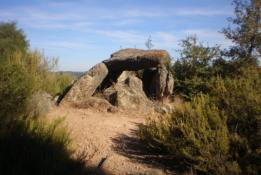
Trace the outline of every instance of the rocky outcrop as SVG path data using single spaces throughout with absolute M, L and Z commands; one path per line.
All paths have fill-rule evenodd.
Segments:
M 151 102 L 146 96 L 143 90 L 141 78 L 140 80 L 133 72 L 130 72 L 124 71 L 120 77 L 118 78 L 117 83 L 112 86 L 104 91 L 104 97 L 112 104 L 120 108 L 125 109 L 129 109 L 138 110 L 140 109 L 145 110 L 151 107 Z
M 95 106 L 95 101 L 100 104 L 107 104 L 105 106 L 109 106 L 106 102 L 91 98 L 99 93 L 98 98 L 106 100 L 110 104 L 119 108 L 136 110 L 150 108 L 152 103 L 149 99 L 161 100 L 169 96 L 173 93 L 174 81 L 172 74 L 167 68 L 167 66 L 170 62 L 170 56 L 165 50 L 150 50 L 128 49 L 124 49 L 117 52 L 113 53 L 109 59 L 105 60 L 101 63 L 96 65 L 87 72 L 75 82 L 62 101 L 76 104 L 79 106 Z M 86 105 L 79 105 L 81 103 Z
M 63 102 L 67 102 L 78 103 L 87 99 L 93 95 L 97 88 L 102 82 L 107 75 L 108 74 L 108 70 L 105 64 L 103 63 L 99 63 L 93 67 L 82 76 L 76 81 L 68 92 L 63 100 Z

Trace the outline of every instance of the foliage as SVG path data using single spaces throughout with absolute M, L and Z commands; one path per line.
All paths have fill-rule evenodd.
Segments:
M 53 73 L 55 78 L 55 81 L 52 82 L 54 82 L 53 86 L 56 87 L 56 91 L 55 91 L 51 94 L 60 95 L 58 96 L 63 95 L 63 93 L 68 89 L 66 88 L 70 87 L 75 79 L 75 77 L 67 73 Z
M 260 15 L 261 7 L 261 2 L 258 0 L 243 1 L 241 0 L 234 0 L 233 2 L 235 6 L 234 14 L 235 12 L 235 18 L 230 18 L 228 19 L 231 25 L 223 30 L 224 35 L 229 39 L 235 44 L 227 53 L 227 56 L 238 59 L 242 59 L 249 62 L 251 64 L 257 65 L 257 58 L 261 56 L 261 35 L 260 31 L 261 25 L 261 13 Z
M 261 69 L 259 64 L 261 40 L 260 37 L 260 1 L 254 0 L 246 1 L 234 0 L 235 8 L 235 18 L 228 20 L 233 24 L 222 31 L 228 39 L 231 39 L 234 45 L 228 49 L 222 50 L 218 47 L 206 47 L 199 43 L 195 37 L 190 37 L 183 41 L 180 59 L 174 63 L 173 68 L 176 84 L 175 90 L 176 94 L 184 98 L 187 101 L 179 107 L 174 105 L 175 110 L 168 116 L 163 116 L 158 119 L 149 120 L 146 126 L 140 127 L 140 135 L 145 144 L 150 148 L 173 156 L 173 160 L 177 159 L 178 167 L 192 167 L 195 174 L 243 174 L 254 175 L 261 174 L 261 83 Z M 216 128 L 213 128 L 213 122 Z
M 155 45 L 152 44 L 151 36 L 148 36 L 150 37 L 146 40 L 145 45 L 146 46 L 148 50 L 153 49 L 151 48 Z
M 1 61 L 15 52 L 19 52 L 24 53 L 27 51 L 29 45 L 28 41 L 27 41 L 24 33 L 21 29 L 17 29 L 17 27 L 16 23 L 12 22 L 10 23 L 0 23 L 0 61 Z
M 170 155 L 172 155 L 176 162 L 181 167 L 192 168 L 194 173 L 221 174 L 226 174 L 227 172 L 238 171 L 237 164 L 233 162 L 229 162 L 229 155 L 228 157 L 229 148 L 228 131 L 226 125 L 226 116 L 223 115 L 214 104 L 212 104 L 209 97 L 205 95 L 198 95 L 189 102 L 187 102 L 175 108 L 173 112 L 168 116 L 164 116 L 157 121 L 153 120 L 149 120 L 148 126 L 141 128 L 141 137 L 150 148 L 157 149 L 160 151 L 164 151 Z
M 191 36 L 181 42 L 182 49 L 180 52 L 180 58 L 174 64 L 172 68 L 174 74 L 175 80 L 175 92 L 181 94 L 181 96 L 188 100 L 189 100 L 196 94 L 200 92 L 205 93 L 209 91 L 208 82 L 209 78 L 213 75 L 212 69 L 212 65 L 214 60 L 218 59 L 220 55 L 220 51 L 219 47 L 207 47 L 202 44 L 198 40 L 195 36 Z
M 0 66 L 0 104 L 2 110 L 0 112 L 0 117 L 16 116 L 16 114 L 21 114 L 21 112 L 25 112 L 26 106 L 31 97 L 41 92 L 46 92 L 52 95 L 52 96 L 59 95 L 70 85 L 73 79 L 72 76 L 65 74 L 57 74 L 53 72 L 50 72 L 57 63 L 55 59 L 49 59 L 45 57 L 37 51 L 33 52 L 28 52 L 24 55 L 17 53 L 17 52 L 7 58 Z M 42 109 L 35 109 L 39 111 L 42 111 Z M 39 102 L 34 101 L 34 103 L 38 103 Z
M 12 118 L 19 115 L 20 114 L 25 111 L 26 105 L 32 94 L 34 88 L 31 82 L 32 81 L 32 77 L 28 74 L 24 68 L 16 64 L 9 64 L 3 65 L 4 64 L 0 65 L 0 110 L 0 121 L 5 120 L 9 118 Z
M 242 70 L 243 74 L 238 77 L 234 79 L 227 78 L 223 79 L 218 78 L 213 85 L 212 91 L 211 95 L 215 102 L 225 115 L 228 116 L 227 125 L 229 130 L 230 142 L 230 153 L 233 159 L 237 161 L 242 169 L 243 174 L 260 174 L 261 170 L 260 166 L 261 158 L 261 113 L 261 75 L 254 66 L 251 68 L 246 68 Z
M 248 174 L 255 175 L 260 174 L 261 148 L 261 75 L 258 67 L 247 67 L 240 70 L 238 77 L 213 77 L 209 79 L 209 90 L 208 95 L 197 94 L 189 101 L 175 107 L 174 111 L 168 116 L 163 116 L 158 120 L 149 120 L 147 124 L 140 129 L 143 142 L 149 147 L 157 151 L 164 152 L 169 155 L 173 155 L 173 159 L 182 164 L 178 167 L 191 167 L 196 170 L 196 174 L 203 171 L 206 174 Z
M 65 128 L 61 126 L 62 119 L 60 119 L 50 124 L 39 120 L 35 120 L 29 119 L 26 120 L 22 119 L 12 121 L 7 124 L 0 123 L 0 132 L 0 174 L 10 175 L 21 174 L 19 175 L 37 174 L 42 175 L 77 174 L 81 174 L 81 170 L 83 166 L 83 162 L 80 158 L 76 159 L 73 159 L 72 156 L 73 151 L 70 148 L 70 142 L 69 135 Z
M 51 123 L 47 123 L 38 119 L 38 117 L 46 114 L 47 104 L 45 98 L 40 94 L 47 94 L 56 95 L 63 91 L 71 82 L 71 76 L 63 74 L 57 74 L 52 72 L 57 64 L 57 59 L 48 59 L 41 53 L 37 51 L 29 51 L 26 38 L 22 30 L 16 28 L 16 23 L 1 23 L 0 26 L 0 174 L 12 175 L 17 174 L 25 175 L 32 174 L 52 175 L 59 174 L 80 174 L 84 165 L 82 159 L 72 159 L 73 152 L 69 144 L 70 143 L 69 134 L 61 124 L 61 121 L 56 121 Z
M 32 76 L 34 79 L 34 83 L 37 85 L 35 90 L 45 91 L 53 96 L 60 95 L 64 90 L 64 89 L 72 83 L 73 78 L 71 75 L 63 73 L 55 73 L 54 71 L 58 64 L 58 59 L 54 58 L 48 59 L 50 58 L 43 56 L 45 55 L 37 51 L 32 51 L 34 52 L 28 52 L 26 56 L 27 57 L 21 58 L 21 59 L 24 65 L 28 71 Z
M 26 110 L 26 114 L 31 117 L 34 118 L 38 118 L 46 116 L 46 115 L 51 109 L 54 104 L 54 103 L 51 96 L 48 94 L 44 92 L 39 92 L 34 94 L 33 94 L 29 101 L 28 101 Z

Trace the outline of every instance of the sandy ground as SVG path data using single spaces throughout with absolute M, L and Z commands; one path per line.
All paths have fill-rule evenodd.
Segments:
M 144 123 L 146 117 L 143 115 L 135 115 L 119 112 L 115 113 L 99 112 L 88 109 L 80 109 L 64 107 L 57 107 L 52 110 L 48 116 L 48 119 L 54 119 L 60 117 L 65 117 L 65 122 L 71 132 L 71 137 L 73 140 L 73 145 L 76 149 L 78 153 L 85 152 L 89 155 L 86 158 L 86 166 L 96 169 L 95 174 L 132 175 L 152 175 L 171 174 L 164 171 L 162 167 L 157 166 L 150 164 L 150 160 L 147 160 L 144 164 L 144 154 L 139 154 L 140 150 L 136 134 L 138 126 Z

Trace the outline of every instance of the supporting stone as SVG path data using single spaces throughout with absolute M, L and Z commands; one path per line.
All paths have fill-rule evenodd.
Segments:
M 82 76 L 74 83 L 72 87 L 68 92 L 63 100 L 63 102 L 76 102 L 83 101 L 93 95 L 97 88 L 102 82 L 107 75 L 108 74 L 108 70 L 105 64 L 103 63 L 99 63 L 93 67 Z

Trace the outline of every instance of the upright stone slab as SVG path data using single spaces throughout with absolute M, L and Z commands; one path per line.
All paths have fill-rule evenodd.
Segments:
M 156 99 L 162 99 L 164 97 L 164 93 L 167 85 L 167 80 L 168 72 L 165 66 L 164 65 L 160 65 L 162 66 L 158 67 L 157 73 L 155 75 L 154 80 L 153 80 L 156 92 Z
M 169 70 L 166 83 L 166 88 L 164 93 L 164 97 L 165 95 L 166 97 L 172 95 L 173 94 L 174 86 L 174 79 L 172 74 Z
M 87 99 L 93 95 L 97 88 L 102 82 L 107 75 L 108 74 L 108 70 L 105 64 L 103 63 L 99 63 L 93 67 L 82 76 L 74 83 L 72 87 L 66 95 L 62 102 L 74 102 L 78 103 Z

